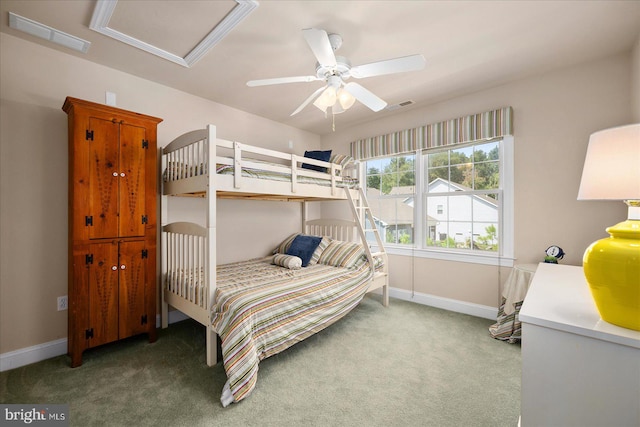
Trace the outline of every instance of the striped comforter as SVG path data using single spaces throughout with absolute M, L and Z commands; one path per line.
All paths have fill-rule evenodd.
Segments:
M 261 360 L 282 351 L 330 325 L 344 316 L 361 301 L 368 287 L 369 264 L 363 260 L 350 269 L 318 264 L 297 270 L 291 270 L 270 264 L 271 257 L 218 266 L 216 295 L 212 315 L 212 325 L 217 334 L 221 337 L 223 360 L 228 379 L 228 386 L 236 403 L 251 393 L 257 381 L 258 365 Z

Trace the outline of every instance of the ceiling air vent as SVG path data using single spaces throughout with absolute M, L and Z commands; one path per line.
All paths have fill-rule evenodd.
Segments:
M 390 105 L 389 105 L 385 108 L 387 111 L 391 111 L 414 104 L 415 102 L 411 100 L 407 100 L 396 104 Z
M 75 36 L 68 34 L 43 24 L 21 16 L 9 11 L 9 27 L 29 34 L 52 42 L 63 46 L 83 53 L 87 53 L 91 43 Z

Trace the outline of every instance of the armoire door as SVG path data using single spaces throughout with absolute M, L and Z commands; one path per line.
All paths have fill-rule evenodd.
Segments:
M 90 239 L 144 236 L 146 218 L 145 211 L 145 181 L 146 177 L 145 160 L 148 144 L 145 138 L 145 129 L 137 126 L 91 117 L 87 143 L 89 147 L 89 209 L 88 218 Z
M 148 143 L 145 138 L 145 128 L 124 124 L 120 125 L 119 200 L 120 205 L 119 214 L 119 237 L 132 237 L 143 236 L 145 232 L 146 217 L 145 210 L 145 180 L 147 176 L 145 168 L 145 157 L 148 150 Z
M 113 237 L 118 237 L 118 188 L 120 171 L 119 166 L 119 125 L 111 121 L 91 117 L 90 122 L 90 128 L 87 132 L 87 143 L 89 151 L 89 193 L 87 223 L 89 227 L 89 239 L 95 239 Z
M 89 343 L 89 348 L 117 340 L 119 336 L 118 324 L 119 298 L 119 282 L 118 243 L 115 241 L 107 243 L 98 243 L 90 245 L 88 256 L 90 260 L 89 267 L 89 300 L 86 308 L 89 312 L 89 328 L 86 333 Z
M 148 331 L 147 322 L 151 321 L 155 322 L 155 319 L 148 319 L 146 315 L 145 295 L 146 275 L 146 262 L 148 254 L 145 248 L 144 241 L 120 242 L 119 265 L 119 337 L 123 338 Z

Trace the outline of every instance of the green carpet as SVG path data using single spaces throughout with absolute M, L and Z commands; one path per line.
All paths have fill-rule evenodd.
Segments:
M 159 330 L 158 342 L 149 345 L 145 335 L 85 351 L 81 368 L 70 369 L 67 355 L 0 373 L 1 403 L 70 404 L 70 425 L 75 426 L 438 426 L 517 426 L 520 409 L 520 346 L 492 339 L 487 331 L 492 321 L 394 299 L 386 309 L 376 296 L 367 296 L 359 306 L 337 323 L 280 354 L 261 362 L 257 387 L 247 399 L 223 409 L 219 399 L 226 377 L 221 364 L 208 368 L 205 362 L 204 327 L 190 320 L 170 325 L 168 329 Z

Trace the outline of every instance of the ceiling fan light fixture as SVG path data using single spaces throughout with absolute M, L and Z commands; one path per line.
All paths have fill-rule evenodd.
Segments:
M 327 108 L 333 106 L 336 102 L 337 97 L 336 88 L 332 86 L 328 86 L 317 99 L 313 104 L 320 108 L 323 112 Z
M 326 116 L 327 111 L 329 107 L 329 106 L 320 105 L 317 100 L 313 102 L 313 105 L 323 112 Z
M 342 105 L 338 102 L 337 102 L 331 107 L 331 111 L 332 115 L 340 114 L 347 110 L 346 109 L 342 107 Z
M 348 109 L 352 107 L 356 100 L 350 93 L 343 88 L 340 88 L 340 89 L 337 94 L 338 101 L 340 106 L 341 106 L 342 110 L 341 112 Z

